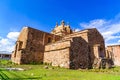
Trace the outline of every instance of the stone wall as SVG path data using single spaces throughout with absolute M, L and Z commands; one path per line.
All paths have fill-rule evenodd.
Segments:
M 44 63 L 47 63 L 52 65 L 53 66 L 58 66 L 62 67 L 69 68 L 69 60 L 70 62 L 69 58 L 70 54 L 70 50 L 71 42 L 69 41 L 58 41 L 58 42 L 46 45 L 45 48 L 44 59 Z
M 107 46 L 107 57 L 113 60 L 114 65 L 119 66 L 120 66 L 120 45 L 114 45 L 110 46 Z
M 71 40 L 67 40 L 59 41 L 55 43 L 50 44 L 45 46 L 44 61 L 44 63 L 49 63 L 53 65 L 51 66 L 58 66 L 62 67 L 75 69 L 82 68 L 88 68 L 89 66 L 88 50 L 87 46 L 88 48 L 88 46 L 85 40 L 80 37 L 73 37 L 75 38 L 71 38 Z
M 62 38 L 64 40 L 69 40 L 74 37 L 79 37 L 83 38 L 87 43 L 88 41 L 88 30 L 82 30 L 84 31 L 75 32 L 72 34 L 67 35 Z
M 104 40 L 102 36 L 97 30 L 98 29 L 88 29 L 77 32 L 71 33 L 67 34 L 69 35 L 59 36 L 41 31 L 39 30 L 28 27 L 24 27 L 21 32 L 16 43 L 15 49 L 12 55 L 12 62 L 14 62 L 18 64 L 36 63 L 40 63 L 42 62 L 46 63 L 51 64 L 54 66 L 58 66 L 68 68 L 78 69 L 79 68 L 91 68 L 94 63 L 94 60 L 98 60 L 99 58 L 103 58 L 107 55 L 105 55 L 105 51 Z M 60 27 L 62 26 L 58 26 L 56 27 Z M 64 28 L 63 30 L 65 30 Z
M 58 36 L 54 36 L 56 35 L 51 34 L 35 29 L 29 27 L 25 27 L 21 32 L 21 33 L 16 43 L 16 47 L 12 57 L 12 61 L 19 64 L 32 63 L 38 63 L 43 62 L 44 50 L 44 45 L 50 43 L 51 43 L 60 39 L 60 37 Z
M 20 64 L 21 62 L 22 55 L 21 57 L 22 54 L 20 53 L 25 49 L 26 49 L 27 40 L 28 32 L 28 28 L 26 27 L 24 27 L 21 32 L 16 42 L 15 48 L 12 54 L 11 58 L 12 62 Z M 22 46 L 21 47 L 21 45 L 22 45 Z
M 99 30 L 98 32 L 96 28 L 92 28 L 94 29 L 89 29 L 88 36 L 88 42 L 90 57 L 89 56 L 91 64 L 92 66 L 94 64 L 94 60 L 96 60 L 96 58 L 105 58 L 106 54 L 105 56 L 105 47 L 104 40 L 103 36 L 99 33 Z
M 85 40 L 88 45 L 89 46 L 85 48 L 86 50 L 87 52 L 88 50 L 88 55 L 89 53 L 88 57 L 90 61 L 88 62 L 90 63 L 89 66 L 91 66 L 91 68 L 94 63 L 95 58 L 105 57 L 106 56 L 105 53 L 105 48 L 103 36 L 99 33 L 99 30 L 98 32 L 96 28 L 91 28 L 93 29 L 88 29 L 73 33 L 74 34 L 67 35 L 62 38 L 64 40 L 69 40 L 74 37 L 80 37 L 84 40 Z
M 70 50 L 70 68 L 76 69 L 81 68 L 82 69 L 89 68 L 89 56 L 88 51 L 89 53 L 88 48 L 88 44 L 87 43 L 83 38 L 79 37 L 76 37 L 72 38 Z

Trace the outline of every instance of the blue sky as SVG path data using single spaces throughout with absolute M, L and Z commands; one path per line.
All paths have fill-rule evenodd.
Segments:
M 67 22 L 65 23 L 69 23 L 72 29 L 76 29 L 76 31 L 87 28 L 92 28 L 94 27 L 98 29 L 102 34 L 104 36 L 106 45 L 116 44 L 120 44 L 120 0 L 0 0 L 0 48 L 1 50 L 0 51 L 4 51 L 4 50 L 8 51 L 12 51 L 14 47 L 14 43 L 16 40 L 17 36 L 18 36 L 20 31 L 23 27 L 24 26 L 30 26 L 34 28 L 48 32 L 50 32 L 54 27 L 57 21 L 59 24 L 61 20 L 63 20 Z

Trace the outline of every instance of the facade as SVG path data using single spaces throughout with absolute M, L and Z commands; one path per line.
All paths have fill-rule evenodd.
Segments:
M 44 32 L 39 30 L 28 27 L 24 27 L 21 32 L 16 42 L 16 46 L 14 51 L 12 54 L 12 61 L 18 64 L 25 64 L 33 62 L 39 63 L 43 62 L 44 63 L 50 64 L 53 66 L 58 66 L 62 67 L 75 69 L 82 68 L 90 68 L 94 66 L 92 65 L 98 65 L 98 63 L 96 64 L 95 62 L 96 58 L 98 62 L 100 58 L 101 59 L 102 59 L 106 57 L 105 50 L 104 41 L 103 37 L 96 28 L 88 29 L 83 30 L 78 32 L 73 32 L 70 27 L 69 25 L 65 25 L 65 23 L 63 20 L 60 25 L 56 24 L 55 28 L 53 29 L 51 33 Z
M 113 60 L 113 64 L 116 66 L 120 66 L 120 45 L 110 45 L 112 46 L 107 46 L 107 48 L 106 52 L 107 50 L 106 55 L 107 57 Z
M 11 58 L 13 62 L 17 63 L 18 64 L 25 64 L 34 62 L 39 63 L 43 62 L 44 50 L 44 46 L 49 43 L 53 41 L 53 42 L 58 40 L 61 38 L 58 36 L 54 36 L 56 35 L 51 34 L 35 29 L 28 27 L 24 27 L 21 32 L 19 36 L 17 41 L 16 42 L 15 50 L 14 50 L 12 54 L 12 58 Z

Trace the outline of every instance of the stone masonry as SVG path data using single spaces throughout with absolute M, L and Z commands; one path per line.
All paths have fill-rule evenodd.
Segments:
M 35 63 L 39 63 L 43 62 L 44 52 L 44 45 L 45 45 L 53 41 L 53 42 L 58 40 L 61 38 L 58 36 L 54 36 L 56 35 L 51 34 L 35 29 L 28 27 L 24 27 L 21 32 L 19 36 L 17 41 L 16 42 L 15 50 L 14 51 L 12 55 L 12 61 L 18 64 L 25 64 L 35 62 Z
M 120 66 L 120 45 L 110 45 L 112 46 L 107 46 L 107 51 L 106 49 L 107 53 L 106 51 L 106 57 L 108 57 L 108 58 L 113 60 L 113 64 L 116 66 Z
M 58 66 L 68 68 L 72 68 L 76 69 L 81 68 L 88 68 L 89 61 L 88 57 L 88 53 L 86 49 L 86 47 L 88 47 L 87 43 L 80 37 L 76 37 L 72 38 L 72 40 L 67 40 L 57 41 L 59 42 L 49 44 L 45 46 L 44 61 L 46 63 L 50 63 L 54 66 Z M 80 45 L 82 45 L 83 48 L 82 49 Z
M 21 32 L 16 43 L 15 50 L 13 51 L 11 59 L 13 60 L 11 61 L 18 64 L 22 64 L 35 63 L 41 63 L 41 62 L 45 63 L 50 64 L 53 66 L 57 66 L 74 69 L 82 68 L 80 69 L 88 68 L 92 68 L 94 64 L 95 60 L 103 59 L 106 57 L 105 50 L 104 41 L 103 37 L 96 28 L 81 30 L 83 31 L 76 32 L 72 31 L 69 25 L 65 25 L 65 23 L 63 20 L 60 25 L 56 24 L 55 28 L 53 29 L 51 33 L 44 32 L 39 30 L 28 27 L 24 27 Z

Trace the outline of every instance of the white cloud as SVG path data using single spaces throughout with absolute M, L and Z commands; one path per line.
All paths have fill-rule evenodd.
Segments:
M 4 38 L 0 40 L 0 44 L 5 45 L 11 44 L 10 43 L 8 39 L 4 39 Z
M 16 40 L 19 34 L 19 32 L 9 32 L 7 36 L 9 39 Z
M 9 32 L 7 36 L 5 37 L 7 38 L 4 38 L 0 37 L 0 51 L 3 51 L 12 52 L 14 48 L 15 42 L 16 41 L 19 34 L 19 32 Z
M 120 44 L 120 19 L 118 18 L 117 17 L 120 17 L 120 16 L 115 17 L 114 19 L 108 20 L 102 19 L 98 19 L 92 20 L 87 23 L 80 23 L 80 26 L 86 29 L 87 28 L 97 28 L 102 34 L 105 40 L 106 45 L 115 44 Z
M 100 28 L 106 24 L 106 21 L 102 19 L 95 19 L 97 20 L 92 20 L 88 23 L 80 23 L 81 26 L 85 28 Z
M 118 40 L 118 43 L 120 43 L 120 40 Z
M 81 29 L 77 28 L 73 31 L 77 32 L 80 31 L 80 30 Z

